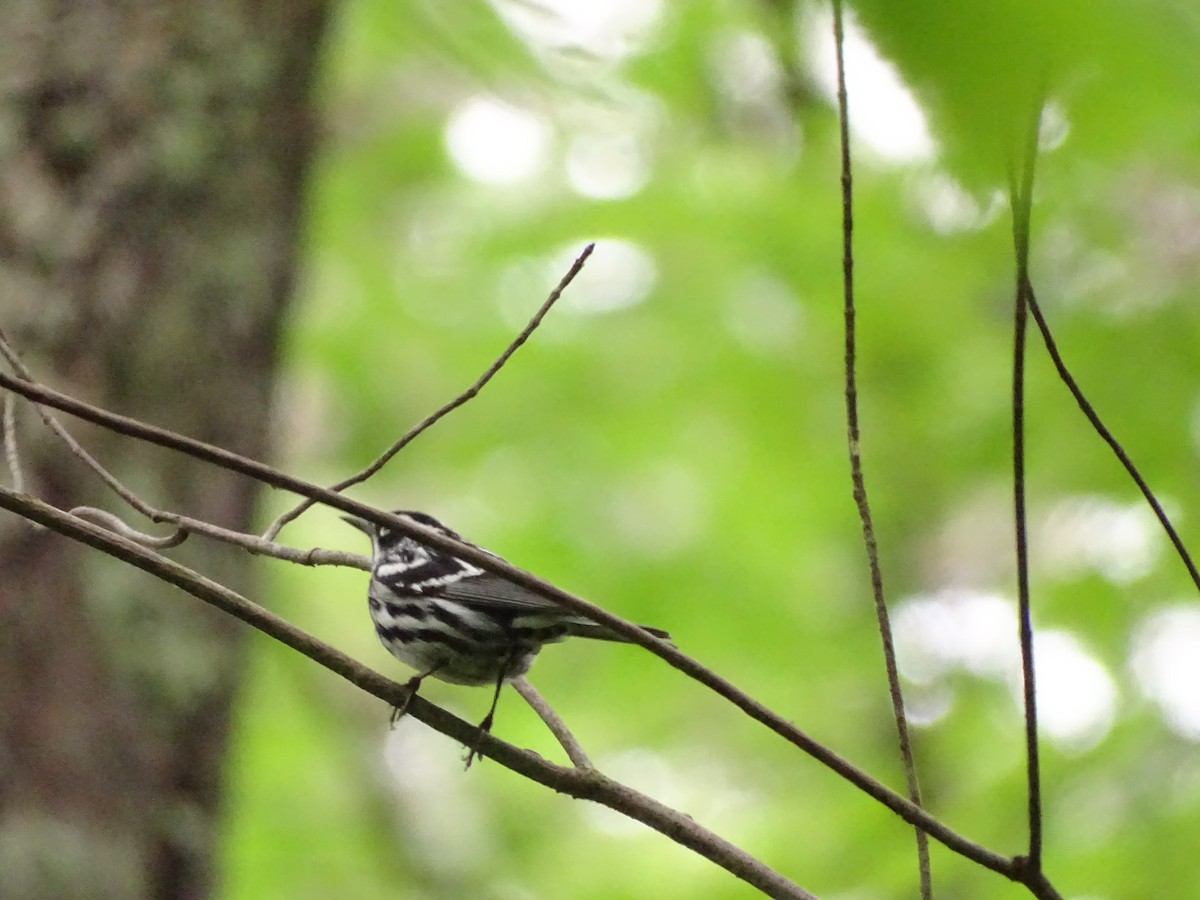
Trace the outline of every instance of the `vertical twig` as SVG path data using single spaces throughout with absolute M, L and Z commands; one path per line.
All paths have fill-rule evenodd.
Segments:
M 1032 195 L 1040 122 L 1041 96 L 1032 115 L 1024 149 L 1020 184 L 1013 178 L 1010 187 L 1016 267 L 1016 293 L 1014 307 L 1014 342 L 1012 396 L 1014 520 L 1018 591 L 1019 633 L 1021 654 L 1027 763 L 1029 838 L 1028 868 L 1034 873 L 1041 873 L 1043 841 L 1033 633 L 1029 587 L 1026 505 L 1024 426 L 1024 370 L 1028 301 L 1032 291 L 1028 265 Z
M 853 192 L 848 120 L 848 99 L 845 79 L 843 10 L 841 0 L 834 0 L 833 9 L 841 157 L 841 179 L 843 222 L 843 272 L 845 351 L 845 395 L 849 457 L 854 499 L 860 520 L 868 560 L 875 609 L 881 640 L 888 686 L 909 799 L 916 805 L 921 806 L 920 788 L 909 734 L 877 547 L 862 465 L 857 399 L 856 362 L 856 313 L 853 283 Z M 932 880 L 927 836 L 919 827 L 914 827 L 922 900 L 932 899 Z

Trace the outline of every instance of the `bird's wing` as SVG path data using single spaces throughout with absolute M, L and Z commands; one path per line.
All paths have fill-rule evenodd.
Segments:
M 553 610 L 562 610 L 566 619 L 571 615 L 553 602 L 493 573 L 476 571 L 439 586 L 437 593 L 444 598 L 469 605 L 489 606 L 493 608 L 507 608 L 517 613 L 542 612 Z
M 616 634 L 604 626 L 570 612 L 564 607 L 493 573 L 483 572 L 464 576 L 439 588 L 438 595 L 465 605 L 494 610 L 505 609 L 517 615 L 542 614 L 551 613 L 556 621 L 568 626 L 573 635 L 627 643 L 627 638 Z M 648 626 L 640 626 L 660 639 L 670 640 L 669 632 Z

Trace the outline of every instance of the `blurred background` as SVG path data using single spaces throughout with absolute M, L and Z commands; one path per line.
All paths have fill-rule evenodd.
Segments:
M 846 458 L 842 381 L 839 192 L 829 8 L 761 3 L 562 3 L 348 3 L 337 10 L 322 82 L 325 141 L 312 191 L 302 294 L 288 331 L 288 369 L 277 417 L 288 470 L 327 483 L 362 465 L 412 424 L 467 386 L 503 348 L 589 240 L 597 251 L 557 309 L 481 396 L 420 439 L 355 496 L 382 506 L 426 509 L 505 557 L 628 618 L 670 628 L 679 646 L 892 786 L 902 785 Z M 1051 79 L 1034 218 L 1034 280 L 1069 365 L 1194 544 L 1200 371 L 1198 127 L 1195 14 L 1167 5 L 1131 9 L 1009 2 L 985 15 L 934 5 L 863 4 L 846 42 L 855 150 L 863 450 L 926 801 L 944 822 L 1006 854 L 1026 842 L 1010 508 L 1011 245 L 1004 129 L 1019 127 L 1030 77 Z M 594 897 L 742 897 L 750 890 L 662 837 L 598 809 L 551 795 L 486 762 L 463 776 L 458 746 L 408 720 L 389 733 L 381 704 L 258 636 L 251 680 L 240 704 L 221 896 Z M 1073 404 L 1034 338 L 1029 355 L 1029 498 L 1043 736 L 1048 873 L 1074 897 L 1184 896 L 1200 822 L 1200 611 L 1193 588 L 1138 495 Z M 645 653 L 583 643 L 548 648 L 530 675 L 603 768 L 695 817 L 823 897 L 902 897 L 916 894 L 911 833 L 891 815 Z M 405 676 L 377 644 L 362 609 L 363 574 L 272 566 L 271 607 L 388 673 Z M 937 897 L 1018 897 L 1024 892 L 932 845 Z M 502 698 L 497 734 L 556 759 L 561 753 L 513 693 Z M 294 544 L 365 549 L 331 512 L 315 511 L 284 534 Z M 425 695 L 473 720 L 486 711 L 487 692 L 430 684 Z
M 859 526 L 850 492 L 843 393 L 840 190 L 830 8 L 818 3 L 531 0 L 455 3 L 348 0 L 331 9 L 317 75 L 316 153 L 303 205 L 296 297 L 282 322 L 281 371 L 269 421 L 281 469 L 326 484 L 366 465 L 411 426 L 471 384 L 513 338 L 588 241 L 596 252 L 544 324 L 480 396 L 420 438 L 352 497 L 383 507 L 424 510 L 514 563 L 629 619 L 670 630 L 678 646 L 891 787 L 904 790 Z M 1005 185 L 1033 90 L 1048 85 L 1033 221 L 1032 273 L 1044 312 L 1077 379 L 1195 547 L 1200 439 L 1200 18 L 1188 3 L 867 3 L 854 4 L 846 44 L 854 158 L 862 452 L 925 800 L 934 815 L 972 840 L 1007 855 L 1026 850 L 1026 802 L 1011 522 L 1010 401 L 1013 261 Z M 216 898 L 742 898 L 752 890 L 658 834 L 594 806 L 552 794 L 485 760 L 463 773 L 462 747 L 408 719 L 389 730 L 385 706 L 265 636 L 250 634 L 239 666 L 212 867 Z M 1105 899 L 1190 896 L 1200 821 L 1200 612 L 1195 589 L 1140 496 L 1075 406 L 1031 333 L 1028 372 L 1028 502 L 1042 739 L 1047 873 L 1066 897 Z M 691 816 L 823 898 L 900 898 L 918 893 L 911 828 L 648 653 L 618 645 L 578 642 L 548 647 L 529 676 L 604 770 Z M 379 646 L 365 611 L 366 573 L 259 562 L 263 605 L 400 681 L 411 674 Z M 1018 898 L 1028 894 L 931 842 L 935 897 Z M 314 509 L 280 535 L 285 543 L 367 552 L 364 539 L 329 510 Z M 563 754 L 518 696 L 503 694 L 495 734 L 557 761 Z M 485 714 L 490 693 L 428 681 L 422 695 L 474 722 Z M 259 530 L 292 499 L 272 493 L 257 516 Z

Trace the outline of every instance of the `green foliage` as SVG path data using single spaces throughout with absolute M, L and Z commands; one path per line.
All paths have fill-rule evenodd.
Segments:
M 1075 166 L 1088 159 L 1120 166 L 1132 153 L 1175 153 L 1197 139 L 1195 116 L 1179 116 L 1194 101 L 1191 86 L 1200 75 L 1200 60 L 1191 49 L 1199 25 L 1192 5 L 1168 0 L 1144 4 L 1064 0 L 1036 3 L 1018 0 L 980 4 L 919 0 L 901 5 L 880 0 L 867 0 L 854 6 L 876 45 L 899 67 L 935 121 L 948 159 L 959 174 L 991 184 L 1020 153 L 1029 113 L 1043 93 L 1064 106 L 1072 127 L 1069 154 Z
M 885 782 L 902 785 L 857 519 L 850 496 L 843 410 L 840 193 L 834 112 L 818 87 L 803 30 L 826 22 L 815 12 L 744 3 L 674 3 L 609 57 L 593 46 L 523 40 L 504 23 L 554 21 L 538 4 L 357 3 L 341 5 L 323 84 L 329 139 L 312 191 L 304 284 L 287 343 L 292 378 L 279 415 L 289 469 L 328 482 L 366 463 L 410 426 L 469 385 L 511 339 L 588 240 L 598 242 L 593 260 L 538 332 L 479 397 L 418 440 L 356 496 L 383 506 L 427 509 L 506 557 L 631 619 L 669 628 L 680 646 Z M 1032 277 L 1069 365 L 1194 542 L 1197 356 L 1196 19 L 1188 6 L 1010 2 L 1001 4 L 861 3 L 859 21 L 928 111 L 940 158 L 899 166 L 856 142 L 856 260 L 863 453 L 889 596 L 899 616 L 918 597 L 953 589 L 1013 602 L 1008 450 L 1012 260 L 1006 205 L 988 193 L 1007 182 L 1011 139 L 1043 85 L 1070 127 L 1039 163 Z M 462 775 L 458 747 L 405 721 L 380 750 L 386 710 L 265 642 L 241 713 L 225 859 L 225 897 L 743 897 L 749 889 L 662 837 L 531 785 L 488 762 Z M 1034 337 L 1029 354 L 1029 470 L 1036 621 L 1073 637 L 1116 683 L 1114 723 L 1090 744 L 1045 739 L 1047 870 L 1064 893 L 1115 898 L 1183 895 L 1200 822 L 1195 746 L 1166 725 L 1140 690 L 1130 660 L 1147 614 L 1195 593 L 1158 532 L 1112 512 L 1137 508 L 1137 495 L 1060 385 Z M 586 643 L 548 648 L 531 674 L 602 767 L 680 808 L 821 896 L 915 896 L 912 831 L 883 809 L 643 652 Z M 919 723 L 914 740 L 930 810 L 964 834 L 1008 854 L 1025 849 L 1021 716 L 1001 675 L 951 664 L 906 684 Z M 448 121 L 476 96 L 493 96 L 533 114 L 546 139 L 542 166 L 526 179 L 490 186 L 463 175 L 445 145 Z M 408 675 L 376 645 L 362 601 L 364 575 L 278 569 L 270 595 L 281 612 L 399 679 Z M 1009 899 L 1025 893 L 934 845 L 935 895 Z M 591 142 L 617 155 L 617 173 L 645 183 L 595 199 L 569 174 Z M 561 752 L 511 693 L 501 703 L 498 734 L 557 760 Z M 283 533 L 294 544 L 366 548 L 328 512 L 316 511 Z M 478 719 L 487 693 L 431 684 L 429 697 Z M 1145 537 L 1147 559 L 1093 527 L 1102 512 Z M 928 628 L 903 662 L 934 653 Z M 948 198 L 968 211 L 948 225 L 938 211 Z M 1003 620 L 995 639 L 1016 646 Z

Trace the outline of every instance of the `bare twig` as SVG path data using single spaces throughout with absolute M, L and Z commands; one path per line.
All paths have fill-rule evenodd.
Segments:
M 838 107 L 840 135 L 843 236 L 843 272 L 845 344 L 844 381 L 849 456 L 854 500 L 860 520 L 868 562 L 877 624 L 881 640 L 886 676 L 909 799 L 917 806 L 921 806 L 921 793 L 910 739 L 877 546 L 863 470 L 857 400 L 856 355 L 856 314 L 853 273 L 853 190 L 848 118 L 848 100 L 845 77 L 843 12 L 841 0 L 833 2 Z M 921 898 L 932 899 L 932 879 L 927 836 L 918 826 L 915 830 Z
M 469 388 L 417 424 L 387 450 L 362 471 L 331 486 L 330 491 L 339 492 L 350 486 L 361 483 L 377 472 L 401 450 L 442 418 L 475 397 L 528 339 L 565 290 L 579 273 L 594 250 L 594 243 L 590 243 L 583 250 L 537 311 L 518 335 Z M 306 500 L 276 519 L 264 533 L 264 539 L 273 540 L 284 526 L 297 518 L 313 505 L 313 500 Z
M 149 546 L 170 547 L 182 542 L 188 534 L 194 533 L 237 546 L 257 555 L 263 555 L 305 565 L 340 565 L 369 570 L 370 561 L 361 555 L 318 549 L 301 550 L 272 542 L 259 537 L 223 528 L 201 520 L 151 506 L 127 488 L 76 441 L 60 422 L 35 402 L 34 406 L 45 423 L 68 447 L 70 451 L 133 508 L 154 522 L 175 525 L 177 532 L 168 538 L 155 538 L 134 529 L 112 514 L 97 509 L 86 514 L 130 539 L 137 540 Z M 35 387 L 43 387 L 34 379 L 0 329 L 0 353 L 24 382 Z M 12 398 L 16 392 L 6 394 L 6 398 Z
M 1125 450 L 1101 419 L 1066 366 L 1038 303 L 1032 286 L 1027 286 L 1026 301 L 1042 336 L 1046 349 L 1059 376 L 1094 429 L 1107 444 L 1136 485 L 1151 508 L 1189 574 L 1198 591 L 1200 591 L 1200 571 L 1159 501 Z
M 176 528 L 172 534 L 161 537 L 155 537 L 132 528 L 114 514 L 97 508 L 82 506 L 70 510 L 68 514 L 95 522 L 129 540 L 150 548 L 161 549 L 168 549 L 179 545 L 187 538 L 188 532 L 181 528 Z
M 104 511 L 87 507 L 79 507 L 71 513 L 99 522 L 122 536 L 151 547 L 168 548 L 181 543 L 189 534 L 196 534 L 241 548 L 252 554 L 269 557 L 307 566 L 341 566 L 370 570 L 370 559 L 360 554 L 314 548 L 305 550 L 265 540 L 257 535 L 244 533 L 214 525 L 208 522 L 165 510 L 158 511 L 158 521 L 176 526 L 176 533 L 163 538 L 156 538 L 132 528 L 115 515 Z
M 467 745 L 477 744 L 481 752 L 506 767 L 556 791 L 600 803 L 641 822 L 717 864 L 770 897 L 815 900 L 812 895 L 729 842 L 697 824 L 693 819 L 592 769 L 555 766 L 534 753 L 506 743 L 418 697 L 410 698 L 407 713 L 430 727 Z M 37 500 L 0 488 L 0 508 L 8 509 L 135 566 L 183 590 L 275 638 L 366 691 L 393 705 L 405 698 L 408 687 L 386 678 L 227 588 L 133 541 L 60 511 Z
M 755 720 L 841 776 L 912 825 L 917 826 L 943 844 L 993 870 L 1014 878 L 1010 861 L 963 838 L 911 801 L 892 791 L 705 666 L 640 627 L 476 547 L 453 540 L 410 519 L 386 513 L 333 492 L 308 483 L 238 454 L 150 425 L 103 410 L 42 386 L 27 383 L 0 371 L 0 386 L 127 436 L 173 449 L 282 489 L 305 496 L 339 510 L 414 537 L 422 543 L 468 561 L 602 625 L 645 648 L 681 672 L 717 693 Z
M 590 770 L 595 768 L 584 750 L 570 730 L 545 699 L 523 675 L 510 680 L 513 687 L 544 722 L 563 748 L 573 765 L 578 769 Z
M 1034 875 L 1042 872 L 1042 816 L 1032 615 L 1029 587 L 1025 473 L 1024 408 L 1025 351 L 1027 323 L 1027 301 L 1032 289 L 1028 268 L 1032 195 L 1041 109 L 1040 97 L 1031 119 L 1022 164 L 1020 184 L 1013 178 L 1010 190 L 1016 270 L 1016 292 L 1014 304 L 1014 340 L 1012 394 L 1013 479 L 1015 547 L 1017 568 L 1019 628 L 1022 667 L 1027 775 L 1029 840 L 1028 867 Z
M 416 696 L 412 697 L 407 712 L 422 723 L 468 746 L 476 742 L 481 752 L 515 772 L 556 791 L 605 805 L 645 824 L 712 861 L 772 897 L 806 899 L 812 896 L 736 847 L 700 827 L 690 818 L 591 769 L 556 767 L 534 753 L 517 748 L 489 734 L 480 735 L 477 727 Z M 8 510 L 137 567 L 238 618 L 348 680 L 365 691 L 394 706 L 408 697 L 408 687 L 382 676 L 230 590 L 138 544 L 32 498 L 0 487 L 0 508 Z M 964 838 L 893 793 L 893 801 L 883 803 L 923 829 L 954 852 L 1027 887 L 1038 900 L 1062 900 L 1043 874 L 1029 870 L 1025 857 L 1006 858 Z M 380 520 L 405 521 L 371 511 Z

